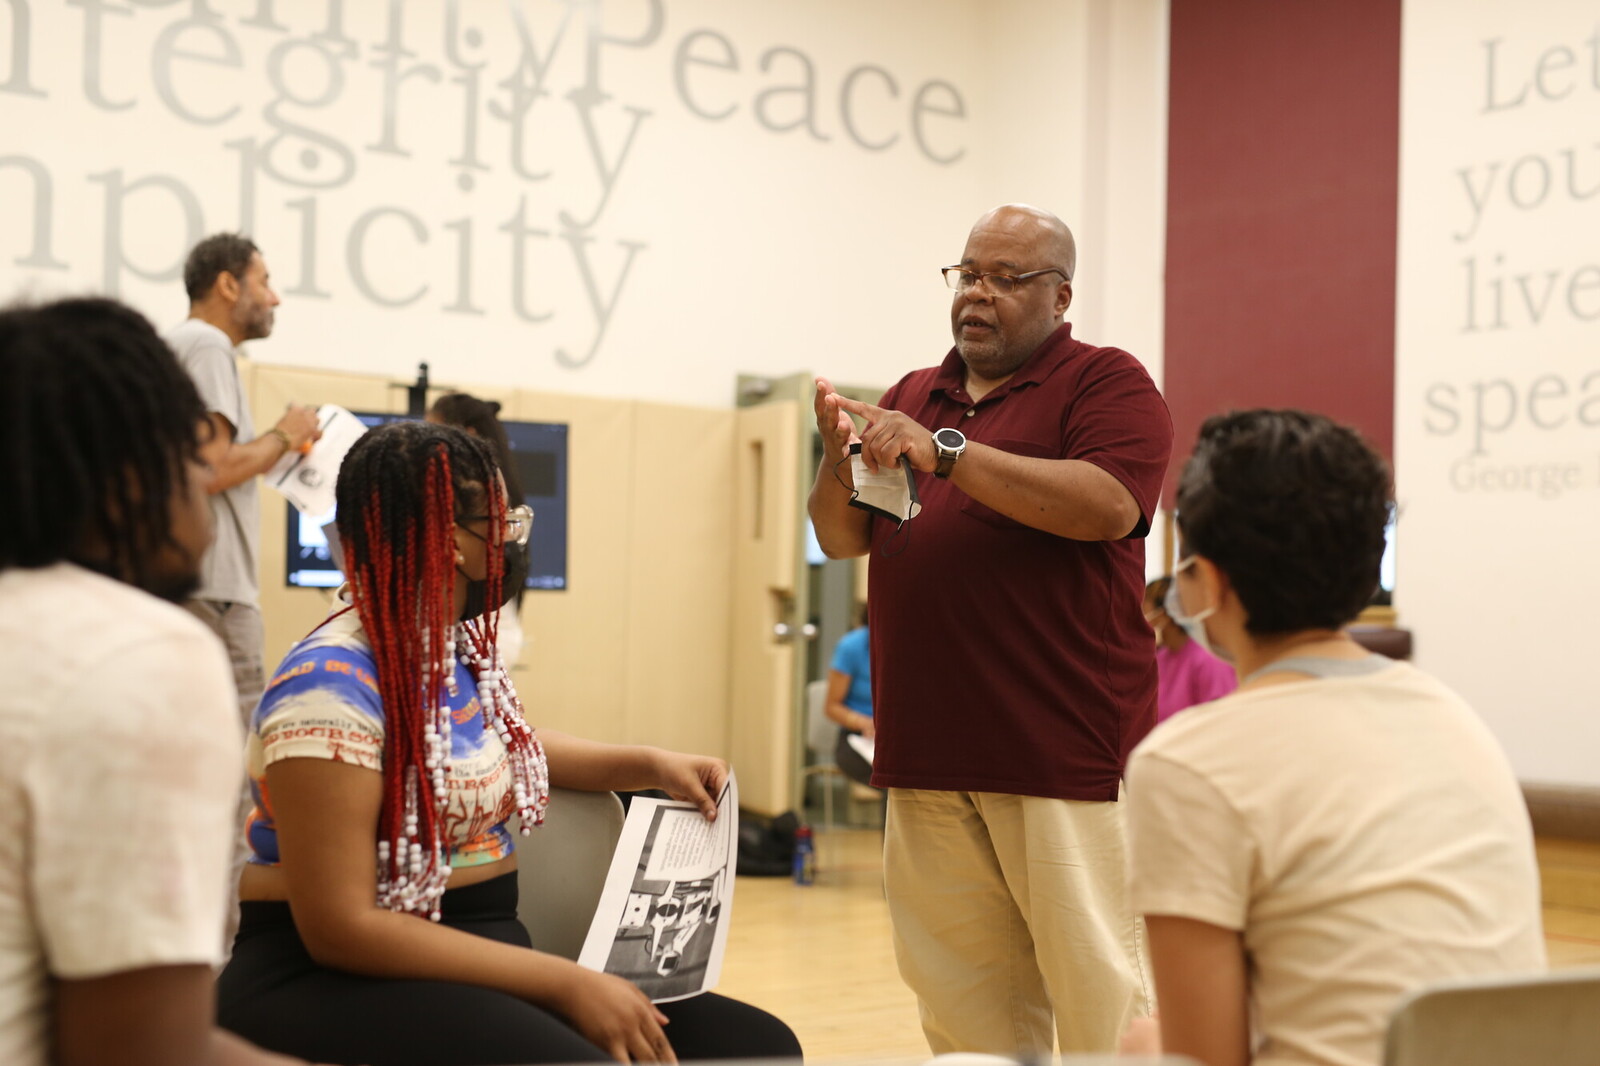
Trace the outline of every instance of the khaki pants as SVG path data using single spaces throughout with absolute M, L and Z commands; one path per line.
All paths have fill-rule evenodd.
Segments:
M 1130 1019 L 1151 1012 L 1142 924 L 1127 905 L 1124 815 L 1121 803 L 1075 801 L 992 793 L 891 789 L 886 826 L 885 880 L 899 971 L 919 1000 L 923 1028 L 933 1053 L 974 1052 L 1024 1056 L 1051 1055 L 1058 1036 L 1062 1053 L 1112 1053 Z
M 264 628 L 260 610 L 252 604 L 191 599 L 185 602 L 184 607 L 208 626 L 223 642 L 229 655 L 238 701 L 238 712 L 243 730 L 249 733 L 253 715 L 264 688 Z M 254 805 L 246 772 L 244 750 L 241 746 L 239 761 L 241 792 L 236 818 L 237 833 L 229 876 L 229 905 L 224 943 L 224 958 L 230 954 L 239 923 L 238 882 L 249 853 L 244 827 Z

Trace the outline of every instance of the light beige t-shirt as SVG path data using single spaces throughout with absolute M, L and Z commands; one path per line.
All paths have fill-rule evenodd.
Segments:
M 1133 752 L 1127 776 L 1133 905 L 1139 913 L 1184 917 L 1243 932 L 1260 1064 L 1376 1065 L 1389 1015 L 1403 995 L 1428 982 L 1474 975 L 1538 971 L 1545 967 L 1538 875 L 1529 820 L 1516 779 L 1494 737 L 1466 704 L 1441 683 L 1401 662 L 1364 676 L 1292 681 L 1228 696 L 1166 721 Z
M 44 1066 L 48 1059 L 52 978 L 81 979 L 164 965 L 220 963 L 236 802 L 243 771 L 243 743 L 229 666 L 219 642 L 199 621 L 173 605 L 81 568 L 65 564 L 34 570 L 0 571 L 0 783 L 0 1062 L 10 1066 Z

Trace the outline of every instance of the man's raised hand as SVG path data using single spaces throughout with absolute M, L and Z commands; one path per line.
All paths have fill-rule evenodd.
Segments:
M 868 422 L 861 435 L 863 461 L 871 472 L 876 473 L 880 465 L 894 465 L 902 454 L 906 455 L 914 469 L 928 473 L 935 469 L 937 456 L 930 431 L 902 412 L 888 410 L 832 393 L 824 398 L 826 403 L 837 410 L 857 415 Z
M 830 462 L 836 462 L 847 454 L 849 445 L 857 441 L 854 424 L 845 412 L 830 402 L 830 398 L 841 399 L 826 379 L 818 377 L 815 382 L 814 406 L 819 430 Z

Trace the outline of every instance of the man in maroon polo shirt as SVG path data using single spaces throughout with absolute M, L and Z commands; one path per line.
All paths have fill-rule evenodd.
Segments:
M 1125 898 L 1123 826 L 1118 797 L 1125 756 L 1155 722 L 1157 678 L 1152 634 L 1143 617 L 1144 544 L 1170 453 L 1172 430 L 1166 406 L 1144 368 L 1126 352 L 1076 341 L 1063 317 L 1071 301 L 1076 245 L 1059 218 L 1026 205 L 1005 205 L 977 220 L 958 266 L 948 268 L 955 347 L 939 366 L 909 373 L 874 406 L 849 400 L 818 379 L 815 410 L 826 450 L 808 506 L 821 546 L 833 558 L 870 554 L 870 630 L 877 740 L 873 784 L 890 789 L 885 875 L 899 967 L 918 999 L 931 1050 L 1032 1054 L 1112 1051 L 1128 1021 L 1149 1009 L 1141 930 Z M 915 472 L 922 512 L 901 529 L 886 517 L 852 507 L 847 447 L 857 439 L 849 412 L 864 417 L 863 459 L 871 470 L 906 459 Z

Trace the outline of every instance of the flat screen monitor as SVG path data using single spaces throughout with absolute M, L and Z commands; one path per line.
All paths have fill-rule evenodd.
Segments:
M 536 513 L 529 541 L 529 571 L 526 588 L 538 590 L 561 590 L 567 588 L 568 497 L 568 425 L 556 423 L 503 421 L 525 502 Z M 335 543 L 330 543 L 335 515 L 306 516 L 292 506 L 286 508 L 286 585 L 297 587 L 338 587 L 344 579 Z M 408 416 L 366 412 L 351 412 L 369 428 L 404 419 Z

